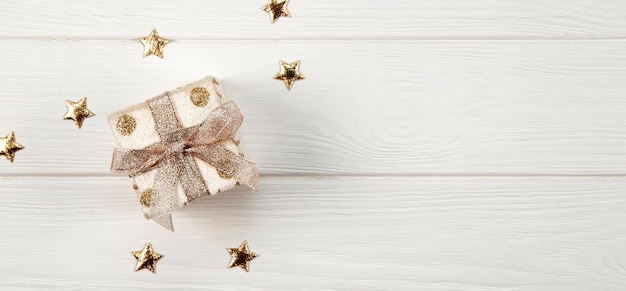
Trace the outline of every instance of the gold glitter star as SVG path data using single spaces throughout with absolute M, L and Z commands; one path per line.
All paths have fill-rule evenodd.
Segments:
M 87 101 L 86 98 L 83 98 L 77 102 L 69 101 L 71 100 L 66 100 L 67 111 L 63 117 L 64 121 L 69 119 L 73 120 L 77 127 L 81 129 L 84 119 L 86 118 L 94 116 L 94 113 L 87 109 L 86 104 Z
M 299 72 L 299 68 L 300 62 L 299 60 L 292 63 L 287 63 L 281 60 L 280 63 L 281 68 L 279 73 L 274 76 L 274 79 L 278 80 L 282 80 L 288 89 L 290 90 L 294 82 L 298 80 L 302 80 L 306 78 Z
M 24 147 L 16 142 L 14 137 L 14 133 L 12 130 L 8 135 L 3 138 L 0 138 L 0 146 L 2 146 L 2 148 L 0 148 L 0 155 L 3 155 L 8 160 L 12 163 L 13 163 L 15 153 L 20 150 L 24 148 Z
M 257 257 L 258 255 L 254 253 L 249 251 L 247 241 L 243 241 L 243 243 L 237 248 L 229 248 L 227 249 L 232 258 L 232 259 L 228 267 L 231 268 L 239 266 L 247 272 L 249 271 L 249 265 L 250 261 Z
M 143 55 L 144 58 L 150 55 L 155 55 L 160 58 L 163 58 L 163 50 L 164 46 L 168 44 L 170 40 L 160 38 L 155 28 L 153 28 L 149 36 L 138 39 L 143 44 L 144 48 Z
M 135 271 L 138 271 L 143 269 L 147 269 L 156 275 L 156 262 L 163 257 L 162 255 L 154 252 L 153 251 L 150 243 L 147 243 L 142 251 L 136 251 L 132 252 L 133 256 L 137 259 L 137 263 Z
M 281 16 L 290 17 L 289 11 L 287 9 L 287 5 L 289 1 L 289 0 L 280 1 L 274 0 L 268 0 L 270 1 L 260 8 L 265 11 L 270 15 L 270 19 L 272 23 L 275 23 L 277 19 L 281 17 Z

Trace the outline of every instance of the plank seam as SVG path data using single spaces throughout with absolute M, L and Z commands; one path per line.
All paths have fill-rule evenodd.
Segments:
M 267 43 L 283 42 L 287 43 L 292 42 L 371 42 L 405 43 L 407 42 L 426 43 L 515 43 L 519 42 L 532 43 L 536 43 L 557 42 L 561 43 L 576 42 L 626 42 L 626 37 L 608 38 L 417 38 L 413 37 L 401 38 L 396 37 L 392 38 L 377 37 L 371 38 L 269 38 L 178 38 L 170 36 L 171 43 L 180 42 L 227 42 L 231 43 L 236 42 L 269 42 Z M 36 36 L 28 37 L 0 36 L 0 41 L 22 41 L 45 42 L 70 42 L 95 41 L 110 42 L 114 41 L 121 42 L 137 42 L 139 37 L 135 38 L 102 38 L 90 37 Z
M 399 174 L 379 173 L 357 174 L 323 174 L 301 173 L 299 174 L 261 174 L 259 178 L 292 178 L 296 179 L 301 178 L 324 179 L 368 179 L 375 178 L 386 179 L 390 178 L 411 179 L 523 179 L 604 179 L 626 179 L 626 174 L 465 174 L 461 173 L 455 174 Z M 43 173 L 21 173 L 17 174 L 6 174 L 0 175 L 0 179 L 43 178 L 123 178 L 125 177 L 115 174 L 95 173 L 65 173 L 61 174 Z

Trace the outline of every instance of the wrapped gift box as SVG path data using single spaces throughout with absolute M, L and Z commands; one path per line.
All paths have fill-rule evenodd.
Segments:
M 259 177 L 255 165 L 247 161 L 247 156 L 237 132 L 238 123 L 230 135 L 212 142 L 212 150 L 204 147 L 204 156 L 188 149 L 206 142 L 207 136 L 212 130 L 223 131 L 215 126 L 231 126 L 240 113 L 232 101 L 228 101 L 221 83 L 214 77 L 208 76 L 197 81 L 164 93 L 146 101 L 110 114 L 107 119 L 117 142 L 111 169 L 115 172 L 130 174 L 132 186 L 142 207 L 145 217 L 155 221 L 168 229 L 173 230 L 170 213 L 175 208 L 181 207 L 198 198 L 226 191 L 242 182 L 236 176 L 246 175 L 245 183 L 256 190 L 256 181 Z M 227 158 L 215 158 L 215 152 L 228 157 L 230 153 L 224 153 L 224 148 L 236 155 Z M 155 194 L 155 188 L 163 189 L 168 182 L 170 190 Z M 171 178 L 173 169 L 182 172 L 177 179 Z M 170 166 L 168 177 L 164 173 L 164 165 Z M 139 171 L 137 163 L 150 164 L 151 168 L 144 165 Z M 135 161 L 137 156 L 143 158 L 141 162 Z M 224 116 L 234 116 L 232 121 Z M 154 166 L 154 160 L 158 160 L 159 164 Z M 133 170 L 126 162 L 133 165 Z

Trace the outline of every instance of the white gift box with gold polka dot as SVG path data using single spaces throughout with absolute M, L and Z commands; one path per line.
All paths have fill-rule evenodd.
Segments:
M 174 107 L 178 120 L 185 128 L 197 125 L 204 121 L 208 114 L 227 100 L 223 87 L 217 79 L 210 75 L 202 79 L 167 92 Z M 147 102 L 143 102 L 112 113 L 108 117 L 108 121 L 117 142 L 116 147 L 130 150 L 141 149 L 158 142 L 160 138 L 156 128 L 155 120 Z M 203 179 L 210 193 L 216 194 L 230 189 L 238 184 L 233 178 L 226 176 L 204 161 L 194 158 L 200 170 Z M 131 178 L 133 188 L 142 207 L 148 207 L 150 203 L 145 200 L 150 198 L 155 176 L 155 169 Z M 237 154 L 247 157 L 237 134 L 233 139 L 221 141 L 220 145 Z M 177 207 L 185 206 L 188 202 L 182 187 L 178 184 L 177 191 Z

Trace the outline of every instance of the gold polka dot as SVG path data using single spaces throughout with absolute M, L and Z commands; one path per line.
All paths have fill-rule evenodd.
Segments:
M 214 166 L 216 170 L 218 175 L 223 179 L 231 179 L 232 177 L 230 172 L 232 171 L 230 163 L 230 161 L 226 160 L 216 160 L 218 161 L 214 161 L 213 167 Z
M 135 184 L 134 183 L 132 187 L 134 190 L 138 190 L 138 186 Z
M 189 98 L 194 105 L 200 107 L 207 105 L 209 100 L 209 93 L 207 89 L 203 87 L 196 87 L 191 90 Z
M 152 192 L 154 191 L 150 188 L 142 192 L 140 198 L 140 202 L 143 206 L 148 207 L 150 207 Z
M 136 127 L 136 120 L 132 116 L 125 114 L 123 115 L 122 115 L 118 118 L 116 127 L 118 132 L 122 135 L 125 136 L 132 134 Z
M 223 179 L 231 179 L 232 177 L 225 172 L 218 170 L 217 171 L 218 175 Z

